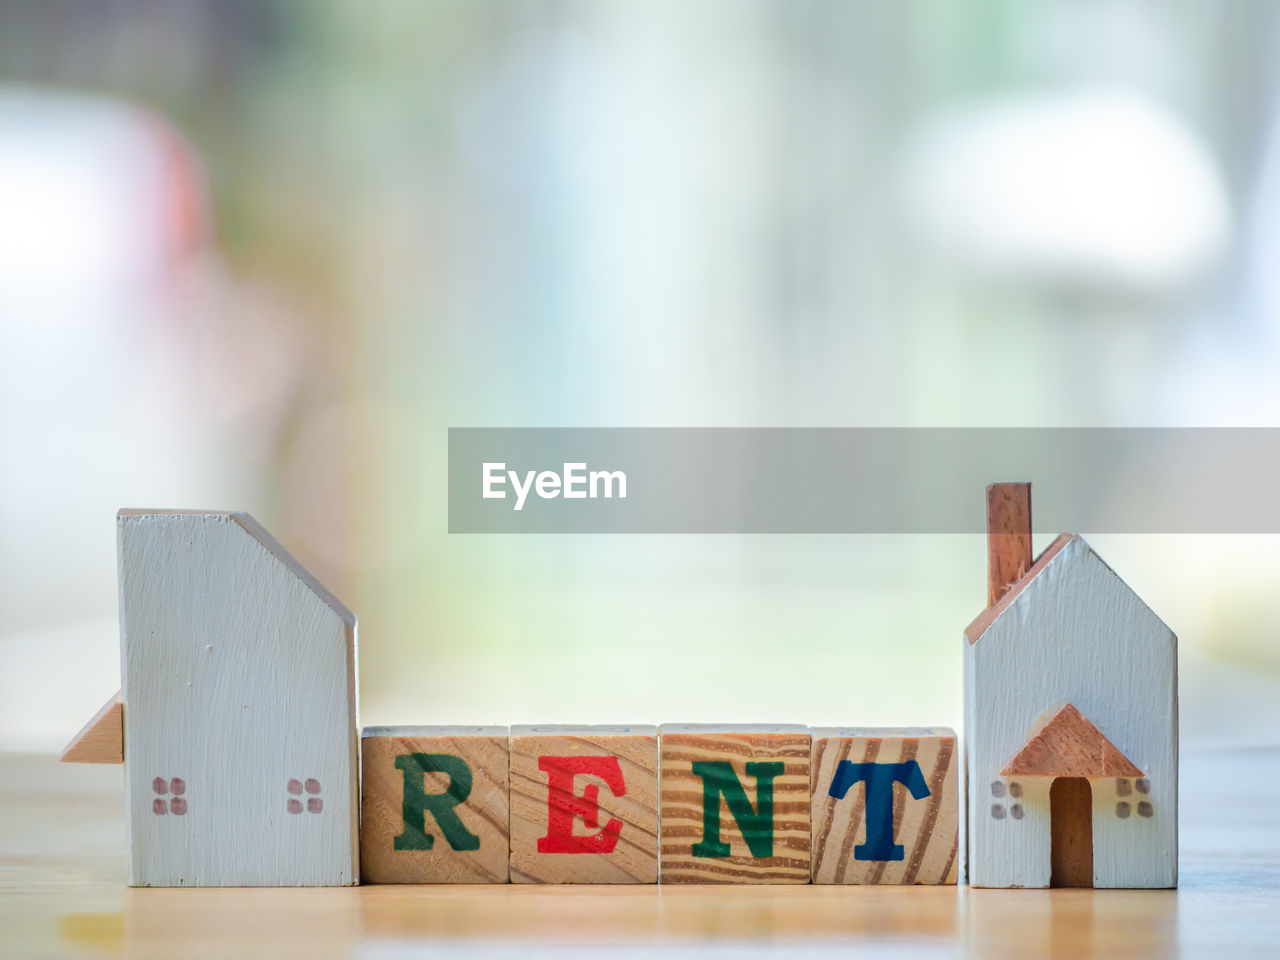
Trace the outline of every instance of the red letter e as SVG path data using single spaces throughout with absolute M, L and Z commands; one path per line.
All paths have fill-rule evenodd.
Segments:
M 625 796 L 626 788 L 617 756 L 541 756 L 537 767 L 548 774 L 548 828 L 546 836 L 537 840 L 537 851 L 543 853 L 610 853 L 615 849 L 623 823 L 613 818 L 597 833 L 580 837 L 573 833 L 574 819 L 580 817 L 589 828 L 599 828 L 599 786 L 592 784 L 585 787 L 581 796 L 574 794 L 574 777 L 579 774 L 593 776 L 605 782 L 615 796 Z

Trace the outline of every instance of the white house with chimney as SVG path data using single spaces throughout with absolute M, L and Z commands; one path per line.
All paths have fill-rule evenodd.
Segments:
M 1010 584 L 992 584 L 999 597 L 964 630 L 964 658 L 967 809 L 965 823 L 968 883 L 981 887 L 1089 886 L 1103 888 L 1165 888 L 1177 886 L 1178 721 L 1176 636 L 1079 535 L 1062 534 Z M 1030 517 L 1028 488 L 1023 531 L 1011 529 L 1008 516 L 988 515 L 994 552 L 997 541 L 1025 543 L 1029 561 Z

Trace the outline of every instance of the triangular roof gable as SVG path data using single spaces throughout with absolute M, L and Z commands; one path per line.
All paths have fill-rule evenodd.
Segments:
M 300 563 L 257 521 L 246 512 L 235 512 L 230 514 L 231 519 L 264 547 L 327 606 L 343 620 L 349 628 L 354 628 L 356 621 L 354 613 L 350 610 L 309 571 Z
M 303 585 L 336 614 L 350 628 L 355 628 L 356 616 L 344 604 L 286 550 L 265 528 L 248 513 L 238 512 L 183 509 L 139 509 L 126 508 L 118 510 L 117 519 L 191 515 L 215 517 L 229 519 L 254 539 L 298 579 Z
M 1069 702 L 1037 727 L 1026 742 L 999 773 L 1003 778 L 1012 776 L 1110 778 L 1115 777 L 1143 777 L 1143 771 L 1132 762 Z
M 1001 615 L 1014 604 L 1038 576 L 1056 562 L 1082 562 L 1090 558 L 1098 564 L 1126 591 L 1134 597 L 1146 612 L 1172 634 L 1172 632 L 1155 613 L 1092 548 L 1080 535 L 1064 533 L 1058 536 L 1039 556 L 1025 575 L 1009 587 L 1001 599 L 981 612 L 964 631 L 969 645 L 976 644 Z M 1067 549 L 1075 544 L 1075 549 Z
M 982 611 L 965 630 L 965 634 L 970 644 L 976 643 L 998 616 L 1012 604 L 1022 592 L 1072 540 L 1079 539 L 1076 534 L 1061 534 L 1040 555 L 1025 574 L 1011 585 L 999 600 Z

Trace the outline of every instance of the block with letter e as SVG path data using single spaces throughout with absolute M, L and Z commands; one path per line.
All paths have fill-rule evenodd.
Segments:
M 367 883 L 508 883 L 509 829 L 509 747 L 507 726 L 395 726 L 364 728 L 362 735 L 362 791 L 361 858 L 362 880 Z
M 810 736 L 806 727 L 789 725 L 742 725 L 664 724 L 661 729 L 662 765 L 662 883 L 808 883 L 810 879 Z
M 813 882 L 839 884 L 955 884 L 957 874 L 959 805 L 957 741 L 953 730 L 940 728 L 816 728 L 812 730 L 812 822 Z
M 656 725 L 576 726 L 541 725 L 511 727 L 511 839 L 510 874 L 512 882 L 549 883 L 655 883 L 658 879 L 658 731 Z

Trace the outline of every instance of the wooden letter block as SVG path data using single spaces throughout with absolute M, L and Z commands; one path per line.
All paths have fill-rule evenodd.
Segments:
M 509 831 L 509 730 L 503 726 L 455 727 L 401 726 L 364 728 L 362 739 L 362 768 L 361 870 L 365 883 L 508 883 Z
M 810 879 L 810 734 L 804 726 L 666 724 L 661 727 L 662 767 L 662 883 L 808 883 Z
M 656 883 L 658 878 L 658 730 L 655 726 L 633 725 L 629 726 L 513 726 L 511 732 L 511 841 L 510 874 L 513 882 L 554 883 Z
M 958 870 L 958 768 L 955 733 L 948 729 L 817 728 L 812 731 L 812 816 L 813 882 L 852 884 L 955 884 Z

